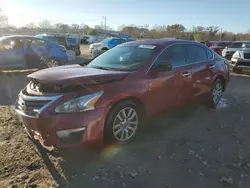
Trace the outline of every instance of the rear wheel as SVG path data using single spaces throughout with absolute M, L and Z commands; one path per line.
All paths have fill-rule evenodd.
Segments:
M 56 67 L 60 65 L 59 61 L 55 59 L 49 59 L 46 63 L 46 65 L 45 65 L 47 68 Z
M 108 116 L 105 127 L 104 134 L 105 143 L 110 143 L 115 142 L 120 144 L 124 144 L 132 140 L 135 136 L 137 132 L 139 126 L 140 120 L 140 113 L 138 108 L 134 102 L 130 101 L 123 101 L 125 102 L 118 103 L 111 111 Z
M 221 79 L 219 78 L 217 78 L 213 83 L 210 95 L 209 99 L 210 98 L 208 103 L 208 107 L 215 108 L 219 102 L 222 96 L 223 90 L 223 83 Z

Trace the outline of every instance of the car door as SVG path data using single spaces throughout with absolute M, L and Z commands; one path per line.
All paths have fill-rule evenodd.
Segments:
M 48 49 L 47 49 L 45 40 L 44 40 L 37 38 L 26 38 L 26 45 L 27 43 L 26 53 L 27 59 L 29 66 L 36 67 L 40 64 L 44 57 L 47 57 L 49 53 Z
M 186 64 L 185 50 L 183 44 L 174 44 L 164 50 L 152 66 L 149 72 L 149 76 L 150 97 L 152 102 L 150 104 L 152 112 L 150 113 L 156 113 L 181 104 L 189 100 L 193 93 L 191 80 L 189 72 L 190 71 Z M 155 71 L 156 67 L 162 64 L 168 64 L 172 67 L 171 70 L 165 71 Z
M 110 49 L 118 45 L 118 39 L 111 39 L 108 44 L 109 49 Z
M 21 37 L 17 37 L 13 38 L 2 39 L 1 44 L 0 57 L 1 55 L 0 62 L 0 66 L 5 68 L 18 67 L 23 67 L 27 64 L 25 64 L 24 50 L 24 46 L 23 41 Z
M 199 98 L 206 94 L 210 92 L 213 73 L 213 69 L 215 66 L 215 61 L 213 60 L 214 56 L 213 52 L 209 49 L 205 47 L 199 45 L 193 44 L 185 44 L 186 51 L 187 55 L 187 62 L 191 69 L 193 88 L 194 93 L 194 98 Z

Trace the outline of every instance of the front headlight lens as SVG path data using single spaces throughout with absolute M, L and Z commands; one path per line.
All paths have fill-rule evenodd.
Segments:
M 226 56 L 226 51 L 224 49 L 222 52 L 222 56 Z
M 235 54 L 234 52 L 233 58 L 237 59 L 241 58 L 241 56 L 240 52 L 236 52 Z
M 95 105 L 97 101 L 101 96 L 103 93 L 103 91 L 97 93 L 95 93 L 88 95 L 76 98 L 66 102 L 60 105 L 55 108 L 55 112 L 60 113 L 67 113 L 80 112 L 87 111 L 95 109 Z

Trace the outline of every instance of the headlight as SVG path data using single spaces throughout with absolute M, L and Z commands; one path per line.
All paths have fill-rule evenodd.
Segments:
M 222 56 L 226 56 L 226 51 L 224 49 L 222 52 Z
M 236 52 L 235 54 L 234 52 L 233 58 L 237 59 L 241 58 L 241 56 L 240 52 Z
M 55 108 L 55 112 L 60 113 L 67 113 L 80 112 L 87 111 L 95 109 L 95 104 L 99 98 L 100 98 L 103 93 L 103 91 L 96 93 L 80 97 L 70 100 L 60 105 Z

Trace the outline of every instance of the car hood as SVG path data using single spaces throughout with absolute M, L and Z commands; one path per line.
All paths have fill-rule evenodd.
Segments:
M 62 66 L 41 70 L 28 75 L 28 77 L 36 80 L 43 83 L 65 84 L 100 84 L 118 80 L 125 78 L 129 73 L 130 72 L 120 71 L 104 70 L 84 67 L 80 65 L 65 65 L 67 66 Z
M 91 44 L 92 47 L 96 47 L 104 44 L 102 43 L 95 43 Z

